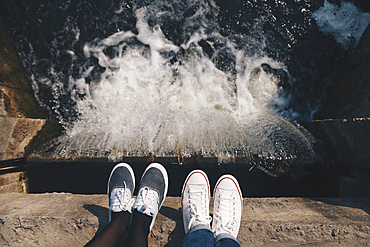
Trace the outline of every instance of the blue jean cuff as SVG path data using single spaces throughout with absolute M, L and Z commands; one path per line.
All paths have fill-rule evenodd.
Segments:
M 225 233 L 222 233 L 218 234 L 215 238 L 214 242 L 215 244 L 222 239 L 227 238 L 237 241 L 231 234 Z
M 199 224 L 195 226 L 190 229 L 187 233 L 188 234 L 189 234 L 195 231 L 205 229 L 211 231 L 211 230 L 210 226 L 209 226 L 205 224 Z

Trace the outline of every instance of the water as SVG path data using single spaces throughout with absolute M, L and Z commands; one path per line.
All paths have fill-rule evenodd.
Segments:
M 45 148 L 53 151 L 52 156 L 108 156 L 113 160 L 126 156 L 138 156 L 147 155 L 188 157 L 194 155 L 209 157 L 217 156 L 220 162 L 229 162 L 238 157 L 258 157 L 270 159 L 293 159 L 315 160 L 314 138 L 296 122 L 313 119 L 324 101 L 330 88 L 341 70 L 345 60 L 352 52 L 369 16 L 360 14 L 352 5 L 343 4 L 340 13 L 351 13 L 357 11 L 353 18 L 360 19 L 358 27 L 351 28 L 351 38 L 336 38 L 344 32 L 335 25 L 337 20 L 323 18 L 339 10 L 324 1 L 299 0 L 229 1 L 103 1 L 50 1 L 38 0 L 31 3 L 24 1 L 17 2 L 5 1 L 1 3 L 1 12 L 6 26 L 12 36 L 32 81 L 39 102 L 52 118 L 60 118 L 66 129 L 66 134 Z
M 362 34 L 370 23 L 370 13 L 364 13 L 359 11 L 352 3 L 346 2 L 342 2 L 340 7 L 325 0 L 324 6 L 317 10 L 313 15 L 319 26 L 319 29 L 324 32 L 329 33 L 334 37 L 336 41 L 346 48 L 357 44 Z

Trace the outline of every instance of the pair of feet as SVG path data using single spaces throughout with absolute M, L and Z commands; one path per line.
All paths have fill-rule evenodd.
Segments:
M 153 217 L 149 229 L 149 233 L 153 226 L 157 214 L 163 203 L 167 193 L 168 187 L 168 176 L 165 168 L 158 163 L 153 163 L 148 166 L 141 177 L 140 183 L 136 200 L 133 197 L 133 193 L 135 189 L 135 178 L 133 170 L 127 163 L 120 163 L 114 167 L 109 177 L 107 193 L 109 198 L 109 222 L 111 222 L 112 217 L 112 213 L 117 213 L 126 211 L 132 214 L 133 210 L 137 210 L 138 212 Z
M 213 193 L 213 200 L 214 204 L 213 215 L 213 222 L 209 213 L 210 193 L 210 184 L 207 176 L 202 170 L 193 170 L 187 177 L 183 186 L 181 200 L 184 228 L 186 233 L 193 227 L 200 224 L 207 225 L 209 228 L 212 220 L 212 231 L 215 237 L 219 234 L 224 233 L 232 235 L 235 239 L 237 237 L 241 221 L 242 209 L 242 192 L 236 179 L 230 175 L 224 175 L 220 177 L 215 186 Z
M 112 218 L 112 213 L 128 212 L 132 215 L 133 210 L 137 210 L 138 212 L 152 217 L 151 223 L 149 227 L 149 233 L 154 225 L 156 216 L 164 201 L 168 190 L 168 176 L 165 168 L 158 163 L 153 163 L 148 166 L 141 177 L 140 184 L 136 200 L 132 197 L 135 187 L 135 177 L 132 169 L 127 163 L 120 163 L 113 168 L 108 181 L 108 188 L 107 192 L 109 199 L 109 223 Z M 223 175 L 217 182 L 213 192 L 214 210 L 213 215 L 212 230 L 215 236 L 222 233 L 226 233 L 231 235 L 236 238 L 239 230 L 242 212 L 242 193 L 236 179 L 230 175 Z M 181 202 L 185 234 L 193 227 L 200 224 L 204 224 L 210 227 L 212 219 L 209 213 L 210 193 L 210 184 L 207 176 L 202 170 L 193 170 L 187 177 L 184 183 L 181 196 Z

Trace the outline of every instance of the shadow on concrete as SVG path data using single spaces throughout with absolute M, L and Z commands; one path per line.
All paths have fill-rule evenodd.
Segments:
M 172 220 L 176 223 L 175 230 L 171 231 L 167 240 L 168 241 L 164 246 L 168 247 L 177 246 L 181 246 L 184 236 L 184 230 L 182 222 L 182 216 L 180 208 L 176 209 L 165 206 L 161 206 L 160 213 L 164 216 Z M 97 217 L 99 222 L 99 228 L 95 233 L 94 237 L 102 231 L 109 224 L 108 219 L 109 209 L 104 207 L 92 204 L 86 204 L 82 206 L 88 211 Z M 124 246 L 125 242 L 123 239 L 119 245 L 120 246 Z
M 307 207 L 316 212 L 320 214 L 329 220 L 335 221 L 340 219 L 344 219 L 349 222 L 368 222 L 370 214 L 370 198 L 337 198 L 307 198 Z M 313 202 L 322 202 L 320 203 L 311 203 Z
M 99 227 L 94 236 L 95 236 L 105 228 L 108 224 L 109 223 L 108 220 L 109 209 L 104 207 L 92 204 L 84 204 L 83 207 L 98 218 L 99 223 Z
M 175 229 L 171 232 L 170 233 L 168 239 L 168 243 L 163 246 L 167 247 L 176 246 L 181 246 L 184 236 L 184 230 L 182 220 L 182 216 L 180 208 L 176 210 L 176 209 L 170 207 L 164 206 L 163 206 L 160 211 L 161 214 L 168 218 L 172 220 L 176 223 Z
M 317 198 L 318 201 L 322 201 L 322 202 L 337 206 L 341 206 L 348 207 L 356 209 L 361 209 L 365 212 L 370 216 L 370 198 Z

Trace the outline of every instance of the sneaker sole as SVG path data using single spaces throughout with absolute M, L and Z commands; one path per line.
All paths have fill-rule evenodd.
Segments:
M 189 174 L 185 180 L 181 193 L 181 208 L 183 208 L 183 193 L 186 186 L 190 177 L 195 173 L 199 173 L 203 175 L 207 182 L 208 192 L 208 198 L 210 201 L 210 184 L 207 176 L 205 172 L 201 170 L 193 170 L 193 171 L 189 173 Z

